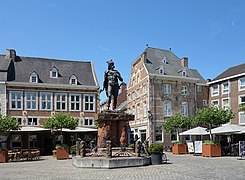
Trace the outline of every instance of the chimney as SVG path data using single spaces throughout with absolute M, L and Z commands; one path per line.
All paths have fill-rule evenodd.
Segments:
M 183 57 L 181 60 L 181 63 L 183 67 L 188 67 L 188 58 L 187 57 Z
M 10 60 L 14 61 L 16 57 L 16 51 L 13 49 L 6 49 L 6 54 L 5 59 L 12 59 Z

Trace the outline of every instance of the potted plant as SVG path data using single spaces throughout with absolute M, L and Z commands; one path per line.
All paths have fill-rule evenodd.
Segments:
M 202 156 L 205 157 L 220 157 L 221 155 L 221 148 L 220 144 L 213 141 L 204 141 L 202 145 Z
M 8 116 L 6 116 L 0 115 L 0 135 L 7 136 L 8 136 L 9 131 L 12 130 L 18 130 L 19 128 L 19 124 L 17 120 L 12 118 Z M 6 142 L 2 142 L 4 143 L 1 143 L 0 148 L 0 163 L 3 163 L 8 162 L 8 153 L 7 149 Z
M 62 159 L 68 159 L 69 157 L 69 150 L 68 146 L 63 143 L 63 139 L 62 130 L 63 128 L 74 129 L 78 126 L 78 119 L 73 117 L 66 113 L 56 113 L 51 117 L 47 119 L 44 123 L 44 128 L 48 128 L 52 130 L 56 130 L 56 131 L 60 132 L 61 138 L 61 144 L 56 146 L 56 150 L 53 151 L 54 155 L 57 160 Z
M 178 141 L 174 143 L 173 142 L 172 149 L 172 153 L 175 154 L 186 154 L 187 151 L 185 150 L 187 149 L 186 144 Z
M 55 158 L 58 160 L 64 159 L 68 159 L 69 157 L 69 149 L 67 145 L 65 144 L 61 144 L 63 145 L 56 145 L 56 151 Z
M 70 147 L 70 152 L 71 156 L 75 156 L 76 154 L 76 145 L 74 145 Z
M 160 164 L 162 163 L 162 159 L 163 145 L 162 143 L 154 143 L 150 144 L 150 145 L 148 149 L 149 154 L 150 153 L 151 158 L 151 162 L 153 165 L 156 164 Z

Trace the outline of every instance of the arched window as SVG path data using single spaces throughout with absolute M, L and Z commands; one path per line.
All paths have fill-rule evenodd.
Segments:
M 50 71 L 50 77 L 53 78 L 58 78 L 58 71 L 56 67 L 53 67 Z
M 36 72 L 32 72 L 30 76 L 30 83 L 38 83 L 38 76 Z

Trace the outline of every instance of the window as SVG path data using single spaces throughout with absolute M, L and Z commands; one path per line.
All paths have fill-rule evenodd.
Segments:
M 156 141 L 161 142 L 162 142 L 162 126 L 160 125 L 156 125 Z
M 136 94 L 137 99 L 139 96 L 140 98 L 140 89 L 137 89 Z
M 30 76 L 30 82 L 33 83 L 38 83 L 38 77 L 36 73 L 34 71 Z
M 131 94 L 128 94 L 128 101 L 131 101 Z
M 30 134 L 29 139 L 30 148 L 37 148 L 37 135 L 31 135 Z
M 58 78 L 58 71 L 56 67 L 53 67 L 50 72 L 50 77 L 53 78 Z
M 217 85 L 213 85 L 211 88 L 211 90 L 212 96 L 216 96 L 219 95 L 219 86 L 216 84 Z
M 140 117 L 140 104 L 137 104 L 136 109 L 136 119 L 139 119 Z
M 21 135 L 19 134 L 13 134 L 12 137 L 12 147 L 13 149 L 17 148 L 21 148 Z
M 23 126 L 24 124 L 21 117 L 11 117 L 17 120 L 20 126 Z
M 133 91 L 132 96 L 132 100 L 136 99 L 135 98 L 135 93 Z
M 81 105 L 81 96 L 78 94 L 70 94 L 70 111 L 80 111 L 81 107 L 80 109 Z
M 197 92 L 200 93 L 203 91 L 203 87 L 199 85 L 197 87 Z
M 240 90 L 245 90 L 245 78 L 241 78 L 240 80 L 239 78 L 239 84 L 238 82 L 239 86 L 239 90 L 242 91 Z
M 224 82 L 223 84 L 222 82 L 222 94 L 227 94 L 229 91 L 229 83 L 228 82 Z
M 39 125 L 39 123 L 38 118 L 34 117 L 28 117 L 27 120 L 28 126 L 35 126 Z
M 19 91 L 11 91 L 10 94 L 10 109 L 22 110 L 23 108 L 22 102 L 23 96 L 23 92 Z
M 70 78 L 70 84 L 73 85 L 77 85 L 77 77 L 74 75 L 73 74 Z
M 219 108 L 219 100 L 213 100 L 211 103 L 212 106 L 215 107 Z
M 88 95 L 84 95 L 84 111 L 93 111 L 94 113 L 95 109 L 95 95 L 90 95 L 86 94 Z
M 65 93 L 56 93 L 55 96 L 55 110 L 62 111 L 66 111 L 67 109 L 67 94 Z
M 188 94 L 187 87 L 188 86 L 182 86 L 182 92 L 181 90 L 182 95 L 187 95 Z
M 203 106 L 207 106 L 208 105 L 207 100 L 203 100 Z
M 186 70 L 183 70 L 182 72 L 182 76 L 186 76 L 185 77 L 187 76 Z
M 182 111 L 181 111 L 183 116 L 186 117 L 188 114 L 188 106 L 187 102 L 182 102 Z
M 147 117 L 147 105 L 145 101 L 144 100 L 143 107 L 143 116 L 146 117 Z
M 159 69 L 159 74 L 164 74 L 164 69 L 165 68 L 161 67 Z
M 171 85 L 169 84 L 164 84 L 164 94 L 171 94 Z
M 93 120 L 93 118 L 91 117 L 85 117 L 84 120 L 84 126 L 93 126 L 94 125 Z
M 245 123 L 245 112 L 239 112 L 239 123 L 240 125 L 244 125 Z
M 222 108 L 224 109 L 228 109 L 229 107 L 229 99 L 227 97 L 226 99 L 222 99 Z
M 42 92 L 40 93 L 41 105 L 40 109 L 43 110 L 52 110 L 53 108 L 52 97 L 52 93 L 44 92 Z
M 143 94 L 146 94 L 147 92 L 147 90 L 146 85 L 143 85 Z
M 37 110 L 38 104 L 38 93 L 36 92 L 25 92 L 25 109 L 28 110 Z
M 136 81 L 137 85 L 138 84 L 140 80 L 140 79 L 138 74 Z
M 167 116 L 171 116 L 172 115 L 172 111 L 171 102 L 170 100 L 165 100 L 164 103 L 163 107 L 164 109 L 164 115 Z
M 240 95 L 239 98 L 239 104 L 245 104 L 245 95 Z

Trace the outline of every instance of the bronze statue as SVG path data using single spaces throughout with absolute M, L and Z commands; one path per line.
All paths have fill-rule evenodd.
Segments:
M 86 144 L 86 142 L 82 140 L 80 143 L 80 155 L 81 157 L 85 157 L 86 155 L 86 148 L 85 150 L 86 146 L 85 148 Z
M 113 95 L 113 110 L 115 110 L 116 109 L 117 101 L 118 92 L 120 88 L 118 81 L 119 79 L 122 83 L 123 81 L 123 79 L 118 71 L 113 68 L 115 68 L 114 63 L 112 60 L 108 60 L 110 61 L 107 61 L 108 65 L 108 69 L 109 70 L 105 71 L 104 75 L 103 90 L 102 88 L 101 93 L 104 89 L 106 92 L 106 94 L 108 98 L 108 110 L 110 109 L 111 99 Z

